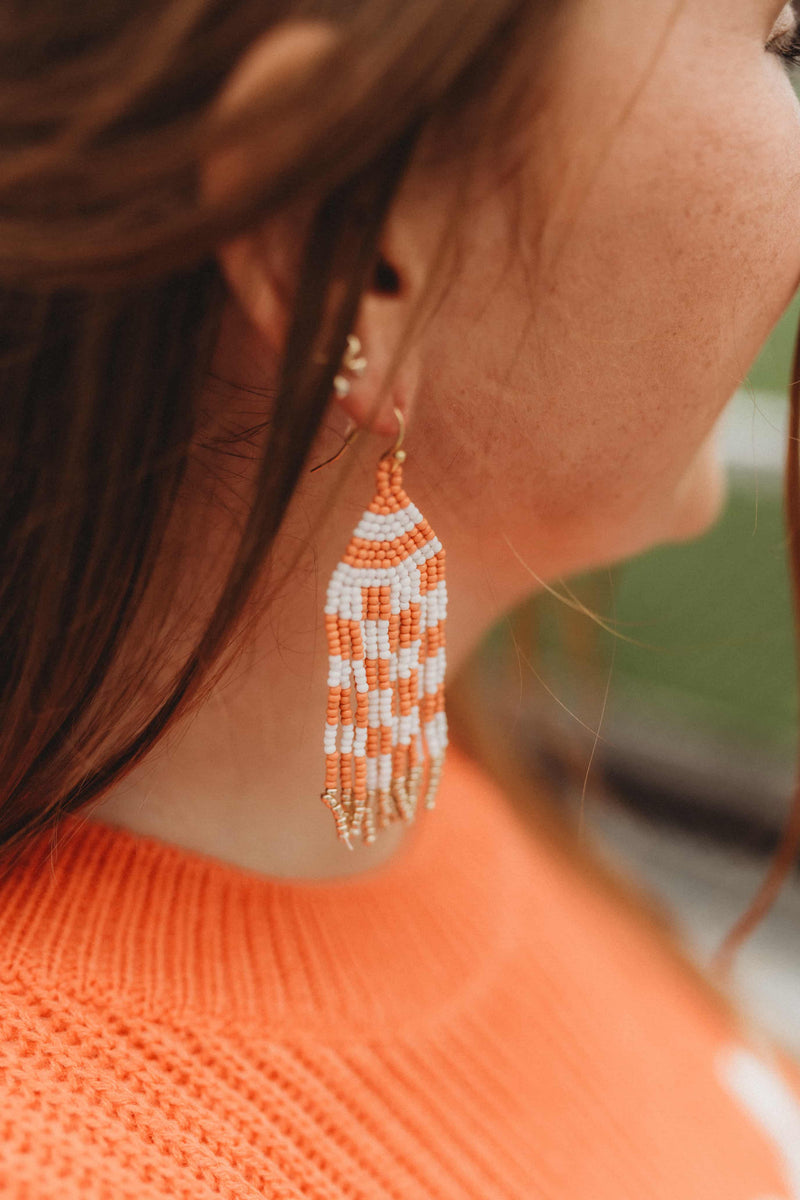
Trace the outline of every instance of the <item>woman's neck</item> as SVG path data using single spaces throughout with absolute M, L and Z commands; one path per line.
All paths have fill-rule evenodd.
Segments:
M 333 817 L 320 798 L 324 773 L 323 735 L 327 697 L 327 648 L 321 623 L 321 581 L 315 586 L 313 579 L 270 604 L 261 632 L 249 643 L 225 679 L 198 708 L 169 732 L 145 761 L 120 782 L 93 811 L 94 818 L 191 849 L 270 876 L 321 879 L 355 874 L 380 865 L 392 857 L 402 844 L 409 828 L 400 821 L 381 831 L 371 846 L 358 843 L 352 851 L 337 838 Z

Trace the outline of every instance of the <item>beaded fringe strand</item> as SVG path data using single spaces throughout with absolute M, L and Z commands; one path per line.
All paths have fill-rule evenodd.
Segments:
M 356 528 L 345 553 L 330 579 L 324 613 L 329 652 L 328 705 L 324 739 L 326 774 L 322 798 L 334 816 L 338 837 L 353 849 L 351 839 L 361 836 L 366 845 L 376 841 L 376 826 L 383 829 L 395 820 L 413 821 L 419 804 L 433 809 L 448 740 L 444 704 L 446 592 L 444 548 L 402 487 L 402 464 L 406 453 L 399 449 L 384 456 L 378 465 L 376 494 Z

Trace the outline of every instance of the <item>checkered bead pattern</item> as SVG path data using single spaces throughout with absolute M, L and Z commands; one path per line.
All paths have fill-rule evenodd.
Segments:
M 329 654 L 328 703 L 324 739 L 326 770 L 322 799 L 334 815 L 338 837 L 353 849 L 353 838 L 373 843 L 377 828 L 384 828 L 396 819 L 412 822 L 420 804 L 433 809 L 448 740 L 444 700 L 446 608 L 445 551 L 430 526 L 402 488 L 402 450 L 386 454 L 378 465 L 375 497 L 363 515 L 329 581 L 324 612 Z

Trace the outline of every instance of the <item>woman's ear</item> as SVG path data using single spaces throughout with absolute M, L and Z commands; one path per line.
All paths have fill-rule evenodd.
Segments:
M 284 342 L 290 311 L 293 282 L 296 278 L 304 236 L 311 211 L 273 216 L 258 227 L 217 246 L 217 257 L 226 280 L 241 309 L 265 341 L 273 355 L 279 355 Z M 215 116 L 229 118 L 252 102 L 256 96 L 279 92 L 309 76 L 331 50 L 336 35 L 329 25 L 310 21 L 297 21 L 276 26 L 258 39 L 242 57 L 223 86 L 215 105 Z M 259 143 L 270 136 L 269 131 L 211 153 L 201 170 L 200 187 L 203 198 L 213 203 L 245 184 L 252 174 L 250 165 L 259 153 Z
M 349 393 L 334 400 L 358 425 L 382 436 L 392 436 L 398 428 L 392 407 L 399 406 L 408 420 L 417 388 L 418 356 L 413 344 L 407 351 L 376 417 L 372 417 L 380 389 L 424 281 L 424 265 L 412 230 L 418 213 L 397 202 L 388 217 L 372 279 L 364 293 L 353 333 L 359 337 L 367 366 L 360 378 L 342 371 L 350 386 Z M 269 357 L 279 361 L 287 336 L 303 248 L 314 211 L 311 202 L 265 218 L 259 225 L 217 246 L 217 257 L 228 286 L 262 350 Z M 227 113 L 283 80 L 311 70 L 331 48 L 331 27 L 306 22 L 276 28 L 257 42 L 235 70 L 218 101 L 219 111 Z M 202 174 L 201 186 L 209 199 L 217 199 L 248 176 L 248 160 L 256 148 L 222 149 L 209 158 Z

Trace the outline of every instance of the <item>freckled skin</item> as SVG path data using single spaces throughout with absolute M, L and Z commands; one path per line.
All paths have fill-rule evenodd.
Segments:
M 337 483 L 337 466 L 303 476 L 273 550 L 274 579 L 292 567 L 281 588 L 254 597 L 247 646 L 231 678 L 179 730 L 180 736 L 132 773 L 105 806 L 108 819 L 263 872 L 313 878 L 352 874 L 385 861 L 399 849 L 406 831 L 397 824 L 356 857 L 338 842 L 321 793 L 328 669 L 321 608 L 326 585 L 374 491 L 376 465 L 396 434 L 393 404 L 406 416 L 404 487 L 447 548 L 449 678 L 491 623 L 544 580 L 625 557 L 656 543 L 698 535 L 717 515 L 725 489 L 708 434 L 787 303 L 800 275 L 800 115 L 781 61 L 763 49 L 781 6 L 773 0 L 567 0 L 558 41 L 552 45 L 546 107 L 510 133 L 522 160 L 514 182 L 499 190 L 479 169 L 474 193 L 459 202 L 461 263 L 445 298 L 410 346 L 377 421 L 346 450 L 350 473 Z M 204 400 L 209 425 L 256 427 L 258 395 L 269 396 L 287 318 L 281 306 L 299 237 L 291 213 L 218 249 L 231 294 L 213 364 L 215 374 L 251 390 L 210 389 Z M 365 293 L 355 329 L 369 364 L 346 398 L 334 398 L 310 460 L 321 463 L 341 448 L 345 412 L 364 427 L 402 328 L 416 306 L 440 231 L 452 217 L 450 182 L 416 162 L 389 216 L 380 249 L 402 283 L 397 294 Z M 254 457 L 243 456 L 223 479 L 225 503 L 201 508 L 190 496 L 175 517 L 179 529 L 203 529 L 185 576 L 200 609 L 225 569 L 243 523 Z M 276 52 L 250 56 L 247 79 L 275 72 Z M 320 38 L 291 36 L 282 46 L 287 56 L 313 52 Z M 232 164 L 216 172 L 209 164 L 209 186 L 224 186 Z
M 520 206 L 534 250 L 528 270 L 487 246 L 487 228 L 502 243 L 504 197 L 495 195 L 471 216 L 464 233 L 465 269 L 426 335 L 409 447 L 407 487 L 450 549 L 449 567 L 482 558 L 496 608 L 520 598 L 532 583 L 499 534 L 502 530 L 538 575 L 546 578 L 621 558 L 659 541 L 695 536 L 717 515 L 725 487 L 707 435 L 791 296 L 800 275 L 800 116 L 783 64 L 762 49 L 779 6 L 745 0 L 684 0 L 670 26 L 674 0 L 585 0 L 569 10 L 557 52 L 549 105 L 533 132 L 520 183 L 531 202 Z M 466 570 L 452 591 L 478 586 Z
M 408 418 L 406 488 L 447 547 L 453 584 L 452 651 L 465 653 L 493 619 L 544 580 L 624 558 L 658 542 L 696 537 L 718 516 L 726 486 L 710 440 L 714 423 L 790 299 L 800 276 L 800 111 L 782 61 L 764 47 L 781 14 L 777 0 L 572 0 L 564 5 L 548 58 L 543 103 L 508 133 L 520 168 L 501 188 L 487 162 L 479 163 L 471 193 L 457 201 L 459 265 L 440 306 L 419 331 L 376 428 L 383 439 L 396 432 L 390 405 L 400 402 Z M 363 426 L 404 319 L 413 308 L 442 231 L 454 218 L 451 180 L 416 163 L 389 216 L 382 251 L 403 282 L 398 298 L 365 294 L 356 326 L 369 366 L 348 397 L 334 402 Z M 262 359 L 272 330 L 253 279 L 278 269 L 286 230 L 276 228 L 271 256 L 262 240 L 244 240 L 220 255 L 233 289 L 259 331 L 227 338 L 230 360 Z M 321 473 L 300 487 L 304 512 L 327 511 L 328 479 Z M 347 453 L 364 467 L 352 495 L 372 470 L 376 442 L 367 435 Z M 340 522 L 326 527 L 332 543 L 348 537 L 344 503 Z

